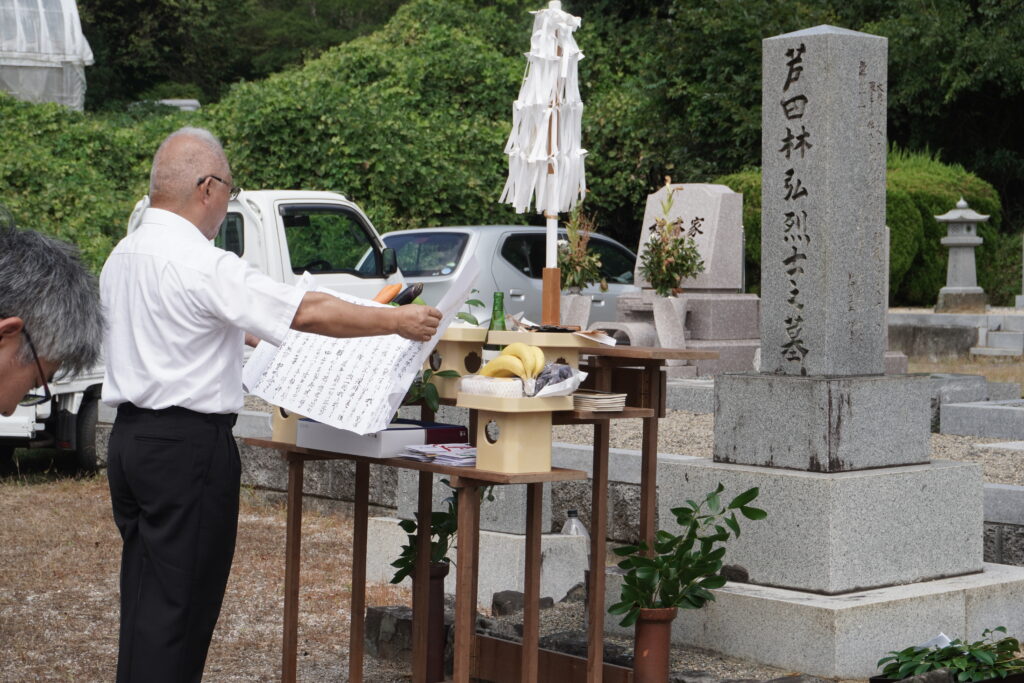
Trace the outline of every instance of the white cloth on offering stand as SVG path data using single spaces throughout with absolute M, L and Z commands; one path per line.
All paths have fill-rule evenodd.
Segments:
M 340 339 L 290 330 L 280 347 L 262 341 L 252 354 L 243 371 L 243 384 L 248 392 L 286 410 L 331 426 L 360 434 L 377 432 L 387 428 L 414 379 L 418 376 L 425 361 L 467 297 L 479 272 L 479 265 L 474 257 L 454 281 L 437 306 L 442 314 L 442 320 L 434 337 L 428 342 L 417 342 L 405 339 L 396 334 Z M 318 290 L 358 305 L 383 306 L 378 303 L 325 289 Z

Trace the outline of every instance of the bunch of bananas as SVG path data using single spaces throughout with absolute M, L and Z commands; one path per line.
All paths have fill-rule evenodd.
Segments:
M 515 342 L 508 345 L 502 350 L 500 355 L 489 362 L 478 373 L 483 376 L 494 377 L 518 377 L 524 380 L 536 378 L 545 367 L 545 359 L 543 351 L 538 347 L 519 342 Z

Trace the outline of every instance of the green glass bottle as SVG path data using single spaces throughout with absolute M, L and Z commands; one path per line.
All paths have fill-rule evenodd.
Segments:
M 495 291 L 493 297 L 493 301 L 491 317 L 489 327 L 489 332 L 506 330 L 505 318 L 503 302 L 503 292 Z M 488 362 L 499 355 L 504 346 L 488 342 L 484 344 L 482 358 L 484 363 Z

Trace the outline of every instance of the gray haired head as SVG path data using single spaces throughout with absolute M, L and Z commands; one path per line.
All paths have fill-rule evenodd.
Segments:
M 227 157 L 219 140 L 208 130 L 195 127 L 184 127 L 172 133 L 163 141 L 154 156 L 150 178 L 150 197 L 164 203 L 180 204 L 190 196 L 202 176 L 210 174 L 226 174 L 229 168 Z
M 30 230 L 0 227 L 0 315 L 22 318 L 39 356 L 60 366 L 62 375 L 76 374 L 94 366 L 100 355 L 104 326 L 96 279 L 89 273 L 79 259 L 77 248 Z M 22 343 L 19 358 L 25 364 L 33 361 L 28 344 Z

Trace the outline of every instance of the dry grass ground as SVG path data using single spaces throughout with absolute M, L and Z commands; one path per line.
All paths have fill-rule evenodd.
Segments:
M 918 358 L 910 358 L 908 365 L 908 373 L 954 373 L 984 375 L 989 381 L 998 382 L 1015 382 L 1024 385 L 1024 365 L 1019 358 L 1011 358 L 988 357 L 979 356 L 974 359 L 958 358 L 940 358 L 936 359 Z
M 106 481 L 103 476 L 80 479 L 36 474 L 6 478 L 0 484 L 0 649 L 1 681 L 113 681 L 117 649 L 119 538 L 111 517 Z M 279 679 L 285 520 L 282 507 L 243 496 L 237 551 L 221 617 L 208 658 L 206 681 L 270 681 Z M 347 514 L 307 512 L 304 519 L 300 639 L 300 680 L 344 680 L 350 586 L 337 578 L 350 576 L 351 519 Z M 408 591 L 380 585 L 368 593 L 368 604 L 407 604 Z M 369 660 L 373 681 L 401 681 L 404 676 Z

